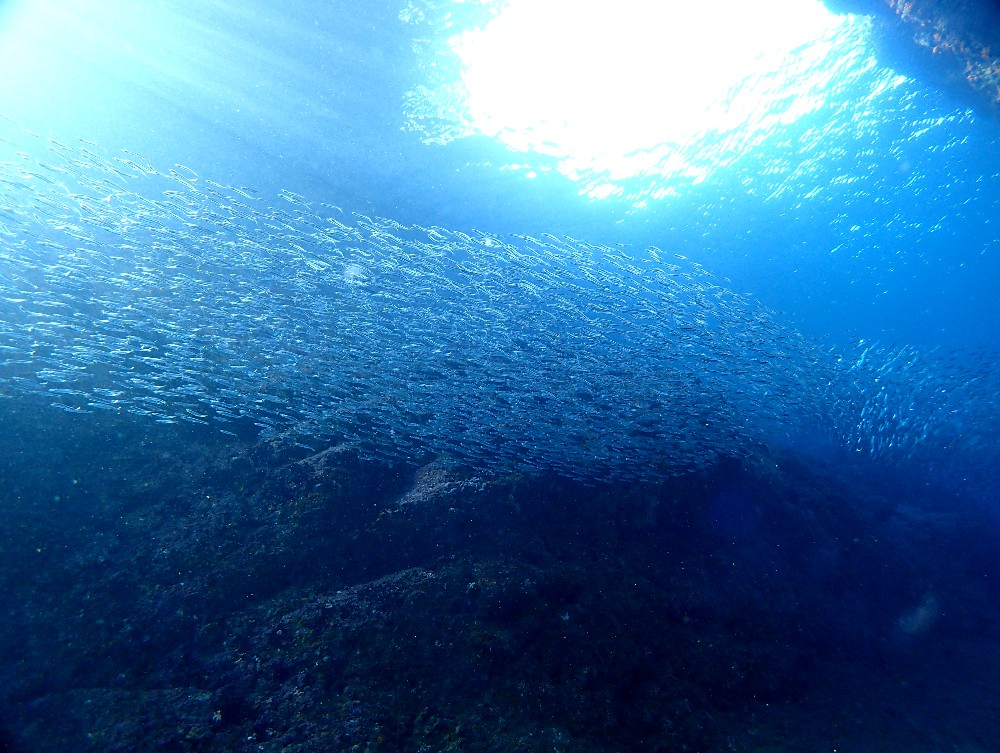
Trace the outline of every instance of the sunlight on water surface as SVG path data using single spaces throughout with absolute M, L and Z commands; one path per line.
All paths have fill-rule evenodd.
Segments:
M 679 185 L 696 184 L 740 157 L 789 136 L 789 129 L 801 119 L 836 105 L 840 86 L 872 69 L 865 19 L 831 14 L 820 3 L 773 0 L 764 7 L 731 1 L 708 5 L 650 2 L 646 0 L 580 4 L 567 0 L 515 1 L 498 5 L 491 20 L 451 34 L 446 47 L 458 61 L 456 81 L 437 90 L 438 111 L 461 125 L 449 137 L 485 134 L 525 157 L 527 171 L 540 170 L 554 159 L 557 171 L 581 183 L 581 192 L 596 198 L 628 193 L 622 183 L 638 176 L 654 177 L 657 185 L 644 193 L 655 198 L 673 193 Z M 453 99 L 442 106 L 442 90 Z

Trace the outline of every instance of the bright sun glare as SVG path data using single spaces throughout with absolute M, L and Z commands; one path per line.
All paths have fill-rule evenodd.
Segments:
M 790 122 L 817 108 L 821 90 L 801 84 L 804 50 L 829 38 L 845 18 L 833 15 L 817 0 L 679 2 L 667 0 L 513 0 L 484 28 L 466 31 L 449 41 L 462 63 L 469 118 L 479 132 L 497 138 L 515 151 L 547 154 L 562 161 L 560 170 L 567 173 L 591 170 L 624 176 L 636 169 L 635 156 L 667 145 L 682 146 L 710 134 L 724 137 L 733 131 L 752 138 L 752 131 Z

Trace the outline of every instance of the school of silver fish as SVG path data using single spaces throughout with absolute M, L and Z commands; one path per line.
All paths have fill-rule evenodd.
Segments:
M 309 447 L 350 440 L 375 457 L 405 461 L 437 454 L 493 470 L 551 471 L 583 479 L 631 479 L 682 472 L 808 429 L 856 453 L 903 462 L 993 463 L 1000 387 L 989 363 L 862 343 L 846 352 L 832 351 L 797 334 L 755 301 L 736 293 L 698 264 L 661 250 L 600 246 L 560 237 L 501 236 L 417 226 L 356 214 L 285 191 L 271 198 L 214 182 L 181 165 L 161 171 L 136 154 L 107 155 L 97 144 L 23 135 L 4 144 L 10 155 L 0 165 L 0 396 L 42 399 L 69 413 L 126 412 L 164 423 L 186 422 L 292 440 Z

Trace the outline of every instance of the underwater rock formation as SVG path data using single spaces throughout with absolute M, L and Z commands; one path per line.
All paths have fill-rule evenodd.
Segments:
M 6 597 L 0 649 L 13 660 L 0 667 L 0 718 L 11 732 L 11 751 L 259 750 L 310 751 L 526 750 L 745 750 L 780 743 L 807 750 L 885 740 L 887 749 L 913 749 L 931 734 L 973 746 L 1000 733 L 987 705 L 970 703 L 961 714 L 935 709 L 960 675 L 964 691 L 993 681 L 996 663 L 987 650 L 1000 621 L 988 572 L 996 572 L 995 521 L 931 494 L 915 495 L 897 478 L 881 490 L 855 485 L 838 473 L 777 456 L 723 459 L 705 469 L 652 482 L 587 484 L 556 476 L 490 475 L 438 461 L 420 468 L 372 461 L 345 444 L 311 455 L 295 445 L 225 443 L 199 427 L 164 425 L 152 433 L 138 416 L 100 417 L 85 425 L 59 412 L 22 407 L 3 414 L 1 440 L 11 498 L 4 508 L 0 574 Z M 899 626 L 932 588 L 941 616 L 924 630 L 901 635 Z M 33 482 L 42 467 L 51 469 L 45 489 Z M 113 434 L 122 442 L 110 448 L 94 440 Z
M 939 0 L 824 0 L 824 4 L 833 11 L 869 15 L 873 16 L 880 41 L 880 57 L 883 63 L 946 91 L 950 96 L 981 113 L 1000 115 L 1000 12 L 995 3 L 979 0 L 958 3 Z

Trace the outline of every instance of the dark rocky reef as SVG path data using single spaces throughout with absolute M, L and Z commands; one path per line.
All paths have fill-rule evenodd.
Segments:
M 125 417 L 92 422 L 4 403 L 2 442 L 5 486 L 0 578 L 5 596 L 0 635 L 0 751 L 50 751 L 614 751 L 885 750 L 982 752 L 1000 735 L 988 688 L 999 669 L 996 524 L 986 513 L 935 495 L 858 486 L 843 470 L 763 454 L 653 483 L 587 485 L 554 477 L 486 476 L 439 461 L 418 467 L 369 462 L 345 445 L 314 454 L 281 444 L 231 445 L 175 427 L 150 428 Z
M 879 43 L 879 54 L 883 63 L 940 89 L 957 102 L 982 114 L 1000 116 L 1000 6 L 989 0 L 841 0 L 824 0 L 824 4 L 834 12 L 873 16 Z

